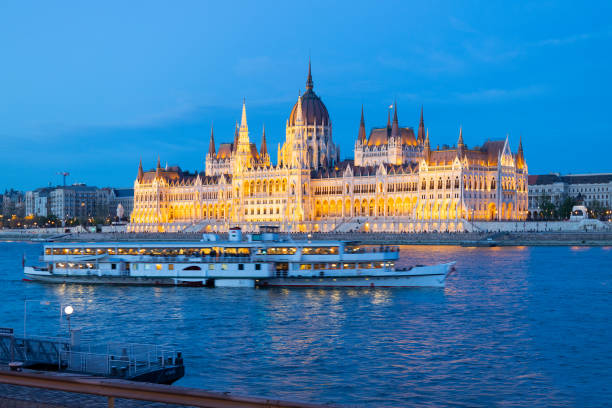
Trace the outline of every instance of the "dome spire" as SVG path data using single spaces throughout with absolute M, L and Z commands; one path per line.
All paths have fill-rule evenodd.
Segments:
M 310 57 L 309 55 L 308 71 L 308 75 L 306 83 L 306 87 L 307 91 L 313 89 L 313 82 L 311 72 L 311 64 Z

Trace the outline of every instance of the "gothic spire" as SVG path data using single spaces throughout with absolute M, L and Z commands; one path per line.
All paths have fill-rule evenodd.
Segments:
M 426 135 L 424 143 L 424 151 L 426 159 L 429 163 L 430 154 L 431 152 L 430 147 L 430 143 L 428 129 L 426 132 Z
M 142 181 L 144 174 L 142 166 L 142 160 L 141 158 L 139 164 L 137 180 L 140 182 Z
M 519 139 L 519 143 L 516 160 L 518 169 L 521 169 L 525 167 L 525 162 L 523 149 L 522 142 L 522 134 Z
M 390 110 L 388 110 L 388 114 L 387 129 L 391 128 L 391 121 Z
M 366 133 L 364 117 L 364 113 L 363 104 L 362 106 L 361 113 L 361 117 L 359 130 L 358 139 L 360 142 L 365 143 L 366 141 Z
M 238 145 L 239 135 L 239 128 L 238 123 L 236 120 L 235 127 L 235 132 L 234 136 L 233 149 L 236 150 Z
M 417 138 L 417 142 L 422 143 L 424 142 L 425 136 L 425 132 L 423 116 L 423 107 L 422 105 L 420 119 L 419 125 Z
M 307 91 L 313 89 L 313 82 L 311 72 L 311 63 L 310 58 L 309 56 L 308 71 L 308 75 L 307 79 L 306 86 Z
M 160 172 L 161 168 L 160 163 L 160 158 L 158 155 L 156 170 L 156 178 L 160 176 Z
M 247 122 L 246 111 L 245 99 L 243 99 L 242 114 L 240 128 L 240 130 L 248 130 Z
M 460 127 L 459 137 L 457 143 L 457 152 L 460 157 L 463 155 L 463 152 L 465 148 L 465 146 L 462 134 L 462 127 Z
M 268 155 L 267 148 L 265 132 L 265 124 L 263 127 L 262 139 L 260 151 L 260 156 L 263 157 Z
M 298 104 L 296 113 L 296 117 L 295 124 L 298 125 L 303 125 L 304 123 L 303 113 L 302 108 L 302 99 L 300 95 L 298 98 Z
M 211 134 L 210 138 L 208 154 L 212 156 L 214 156 L 216 152 L 214 138 L 213 126 L 211 124 Z
M 393 138 L 397 138 L 398 141 L 400 137 L 400 135 L 399 126 L 397 114 L 397 104 L 395 101 L 394 106 L 394 116 L 392 125 L 391 136 Z

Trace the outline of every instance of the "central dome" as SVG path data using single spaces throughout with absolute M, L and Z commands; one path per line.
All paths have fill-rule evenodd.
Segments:
M 306 92 L 301 96 L 302 102 L 302 108 L 303 118 L 306 125 L 329 125 L 331 124 L 328 112 L 324 104 L 319 97 L 313 90 L 313 83 L 311 73 L 311 68 L 309 62 L 309 70 L 306 85 Z M 294 126 L 296 121 L 297 109 L 298 103 L 296 102 L 291 111 L 289 122 L 289 126 Z

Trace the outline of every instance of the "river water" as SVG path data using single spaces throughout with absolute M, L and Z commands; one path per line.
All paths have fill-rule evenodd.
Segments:
M 444 246 L 402 246 L 400 264 L 408 265 L 457 260 L 457 271 L 448 278 L 446 289 L 234 289 L 123 287 L 43 284 L 22 282 L 21 260 L 24 253 L 30 261 L 37 259 L 43 249 L 41 244 L 0 242 L 0 325 L 23 331 L 25 298 L 73 304 L 72 326 L 83 330 L 83 336 L 98 340 L 166 344 L 180 348 L 185 356 L 186 376 L 175 384 L 234 394 L 356 406 L 604 406 L 612 400 L 612 247 L 536 247 L 468 248 Z M 27 302 L 27 335 L 49 335 L 68 330 L 58 319 L 58 306 Z

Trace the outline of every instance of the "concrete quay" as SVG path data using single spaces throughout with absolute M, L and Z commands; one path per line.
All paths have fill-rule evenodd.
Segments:
M 562 246 L 612 246 L 612 232 L 602 231 L 540 231 L 510 232 L 498 231 L 496 232 L 437 232 L 403 233 L 380 232 L 322 233 L 297 233 L 288 235 L 295 240 L 307 240 L 310 234 L 310 239 L 317 240 L 323 240 L 327 239 L 357 241 L 367 244 L 422 245 L 460 245 L 467 246 L 472 243 L 491 239 L 499 246 L 553 245 Z M 199 241 L 202 235 L 198 233 L 79 233 L 66 235 L 58 238 L 52 234 L 35 234 L 3 230 L 0 234 L 0 241 L 32 241 L 32 239 L 43 239 L 54 238 L 53 242 L 59 242 L 142 241 Z M 220 237 L 226 237 L 221 232 Z

